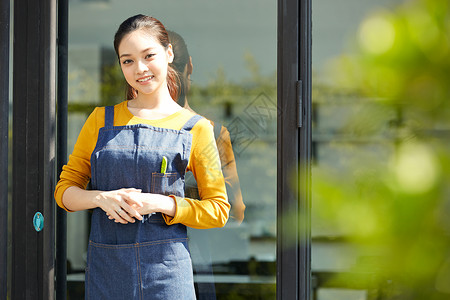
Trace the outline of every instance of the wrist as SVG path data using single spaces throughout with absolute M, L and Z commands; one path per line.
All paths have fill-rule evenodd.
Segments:
M 95 208 L 102 206 L 100 205 L 103 198 L 104 198 L 101 191 L 91 191 L 93 195 L 92 195 L 93 197 L 91 198 L 92 206 Z
M 172 217 L 175 216 L 176 210 L 176 202 L 174 198 L 170 196 L 160 195 L 158 195 L 158 205 L 160 209 L 160 212 L 167 215 Z

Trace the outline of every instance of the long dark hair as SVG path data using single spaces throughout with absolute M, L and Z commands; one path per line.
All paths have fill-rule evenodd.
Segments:
M 190 56 L 188 51 L 187 46 L 184 40 L 178 33 L 168 30 L 168 34 L 170 42 L 172 46 L 174 54 L 174 58 L 172 63 L 172 67 L 173 66 L 180 76 L 179 97 L 177 101 L 182 107 L 185 101 L 185 97 L 188 91 L 187 84 L 187 77 L 183 73 L 185 69 L 189 62 Z
M 126 19 L 119 27 L 114 37 L 114 49 L 119 59 L 119 53 L 118 49 L 122 40 L 127 34 L 140 29 L 144 29 L 167 50 L 170 44 L 168 34 L 163 24 L 155 18 L 139 14 Z M 179 76 L 176 70 L 169 63 L 167 73 L 167 84 L 170 95 L 175 101 L 178 99 L 180 80 Z M 127 83 L 127 88 L 126 95 L 127 99 L 132 99 L 136 98 L 138 92 Z

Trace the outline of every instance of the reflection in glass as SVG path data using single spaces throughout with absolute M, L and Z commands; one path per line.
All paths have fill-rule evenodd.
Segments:
M 239 223 L 243 222 L 245 207 L 242 196 L 237 169 L 229 132 L 227 128 L 221 124 L 211 120 L 221 161 L 221 165 L 227 189 L 228 200 L 232 206 L 230 213 L 230 217 Z M 183 38 L 178 34 L 169 30 L 169 36 L 174 52 L 174 58 L 173 65 L 180 75 L 180 80 L 181 92 L 178 101 L 179 104 L 193 112 L 195 112 L 193 108 L 189 104 L 187 95 L 190 88 L 190 77 L 193 71 L 194 67 L 186 45 Z M 195 186 L 189 189 L 191 198 L 198 199 L 198 188 Z
M 227 128 L 216 122 L 211 121 L 221 162 L 222 171 L 224 176 L 227 192 L 228 199 L 231 205 L 230 218 L 239 223 L 243 222 L 245 206 L 243 202 L 237 170 L 229 132 Z M 215 289 L 211 257 L 210 240 L 206 231 L 188 228 L 189 242 L 193 260 L 194 274 L 203 275 L 204 281 L 197 280 L 197 291 L 199 299 L 215 299 Z M 193 71 L 194 67 L 185 42 L 181 36 L 173 31 L 169 31 L 169 38 L 173 48 L 174 56 L 173 65 L 180 75 L 180 95 L 177 100 L 179 104 L 190 111 L 195 112 L 189 105 L 187 96 L 190 88 L 190 77 Z M 195 199 L 200 199 L 198 189 L 193 174 L 190 172 L 186 174 L 186 196 Z

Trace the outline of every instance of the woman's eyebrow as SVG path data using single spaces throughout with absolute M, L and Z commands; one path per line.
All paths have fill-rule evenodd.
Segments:
M 148 47 L 150 48 L 147 48 L 141 51 L 141 53 L 147 52 L 148 51 L 154 48 L 152 47 Z M 130 54 L 123 54 L 119 57 L 121 58 L 124 57 L 128 57 L 132 55 Z

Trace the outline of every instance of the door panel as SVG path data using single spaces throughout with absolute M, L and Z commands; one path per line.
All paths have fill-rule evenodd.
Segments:
M 227 182 L 228 196 L 232 205 L 231 216 L 225 228 L 202 230 L 189 230 L 191 254 L 193 261 L 197 295 L 201 299 L 276 299 L 277 201 L 277 118 L 280 112 L 277 102 L 277 2 L 253 0 L 249 1 L 185 1 L 181 2 L 155 1 L 134 1 L 132 6 L 122 1 L 70 1 L 69 12 L 69 119 L 68 153 L 72 150 L 79 131 L 85 119 L 95 106 L 116 104 L 124 100 L 122 85 L 123 81 L 112 46 L 113 35 L 119 23 L 136 12 L 135 7 L 145 8 L 138 12 L 159 18 L 167 28 L 181 36 L 192 59 L 193 69 L 187 94 L 187 102 L 190 108 L 214 122 L 216 135 L 221 136 L 217 144 L 222 157 L 222 168 Z M 89 212 L 78 212 L 68 214 L 68 288 L 71 295 L 82 295 L 89 224 Z M 195 184 L 193 178 L 187 178 L 187 186 L 195 195 Z M 175 57 L 178 48 L 174 47 Z

